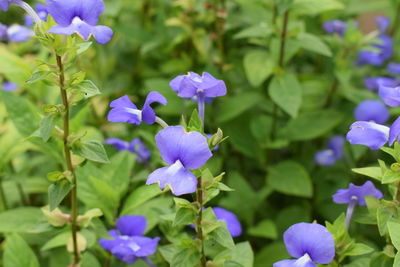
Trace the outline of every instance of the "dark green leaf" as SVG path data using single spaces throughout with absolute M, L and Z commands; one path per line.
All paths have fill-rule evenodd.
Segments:
M 38 267 L 40 266 L 37 258 L 33 251 L 22 237 L 15 233 L 7 236 L 5 245 L 4 250 L 3 261 L 4 267 Z
M 78 146 L 73 146 L 73 151 L 74 153 L 87 159 L 96 162 L 105 163 L 109 163 L 109 160 L 105 150 L 103 146 L 99 141 L 95 140 L 88 140 L 90 141 L 85 141 L 81 142 Z
M 50 210 L 51 211 L 58 207 L 58 206 L 61 202 L 67 195 L 73 187 L 73 186 L 68 180 L 64 179 L 64 180 L 59 181 L 50 185 L 48 191 L 49 200 Z
M 244 66 L 247 77 L 251 85 L 255 87 L 259 87 L 272 73 L 274 67 L 273 62 L 267 52 L 260 50 L 252 50 L 247 53 L 244 58 Z

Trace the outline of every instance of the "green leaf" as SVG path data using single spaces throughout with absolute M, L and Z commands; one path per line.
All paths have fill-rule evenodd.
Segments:
M 34 82 L 40 81 L 46 79 L 47 76 L 52 73 L 51 71 L 37 70 L 32 74 L 31 78 L 26 82 L 29 84 L 36 83 Z
M 54 210 L 68 194 L 73 187 L 73 186 L 68 180 L 64 179 L 62 180 L 54 183 L 50 185 L 48 191 L 49 201 L 50 211 Z
M 200 254 L 198 250 L 194 248 L 188 248 L 178 251 L 178 253 L 174 255 L 171 261 L 171 266 L 178 267 L 180 267 L 197 266 L 200 260 Z
M 392 243 L 399 252 L 400 248 L 400 223 L 389 221 L 387 224 L 387 226 Z
M 3 265 L 5 267 L 38 267 L 40 266 L 37 258 L 33 251 L 22 237 L 15 233 L 7 236 L 6 241 L 5 248 L 4 246 Z
M 79 55 L 83 53 L 89 49 L 93 42 L 83 42 L 76 45 L 80 48 L 77 51 L 77 55 Z
M 355 243 L 349 249 L 344 252 L 346 253 L 341 254 L 342 257 L 347 256 L 356 256 L 368 254 L 373 252 L 374 250 L 374 249 L 364 244 L 360 243 Z
M 346 8 L 345 7 L 340 1 L 334 0 L 294 0 L 294 2 L 291 7 L 292 11 L 298 14 L 305 15 L 316 15 L 326 11 L 342 9 Z
M 254 259 L 254 254 L 252 250 L 251 246 L 249 242 L 243 242 L 236 244 L 235 247 L 229 250 L 226 250 L 219 254 L 215 257 L 215 261 L 218 261 L 222 259 L 225 259 L 224 266 L 253 267 Z
M 100 267 L 102 266 L 99 261 L 93 254 L 89 252 L 85 252 L 82 257 L 82 261 L 80 267 Z
M 381 236 L 383 236 L 388 232 L 388 228 L 387 223 L 392 219 L 394 214 L 394 210 L 387 206 L 383 204 L 382 204 L 378 207 L 377 212 L 377 219 L 378 229 Z
M 186 225 L 190 225 L 194 223 L 196 216 L 195 210 L 193 209 L 183 208 L 179 208 L 176 213 L 175 218 L 173 223 L 174 227 L 179 226 Z
M 87 141 L 82 141 L 78 146 L 74 145 L 72 149 L 75 154 L 95 162 L 105 163 L 109 163 L 109 160 L 106 152 L 103 145 L 99 141 L 95 140 L 91 140 Z
M 398 182 L 400 179 L 400 173 L 398 171 L 394 171 L 389 169 L 385 171 L 382 177 L 382 181 L 381 179 L 382 184 L 388 184 Z
M 306 112 L 301 114 L 296 118 L 291 120 L 281 132 L 285 137 L 293 141 L 300 141 L 312 139 L 323 135 L 327 133 L 337 126 L 341 122 L 343 118 L 342 114 L 337 111 L 333 110 L 323 110 L 319 111 Z
M 312 183 L 310 178 L 307 172 L 302 165 L 292 161 L 285 161 L 269 168 L 268 171 L 267 181 L 270 186 L 277 191 L 285 194 L 290 195 L 305 197 L 311 197 L 313 193 L 312 192 Z
M 302 99 L 302 90 L 301 86 L 296 77 L 293 73 L 287 73 L 282 76 L 278 76 L 273 79 L 269 87 L 269 94 L 275 103 L 292 117 L 297 117 L 299 109 L 301 105 Z
M 332 53 L 329 47 L 317 36 L 307 33 L 301 33 L 298 35 L 298 39 L 302 48 L 309 51 L 329 57 L 331 57 Z
M 46 116 L 40 121 L 40 125 L 38 130 L 34 133 L 33 132 L 33 136 L 37 136 L 41 138 L 45 142 L 47 142 L 51 136 L 51 135 L 56 123 L 55 120 L 55 116 L 53 115 L 48 115 L 50 116 Z
M 64 246 L 66 246 L 68 238 L 71 236 L 71 232 L 67 231 L 68 232 L 63 232 L 57 235 L 49 240 L 41 247 L 41 251 L 44 251 L 59 247 Z
M 27 62 L 26 62 L 20 57 L 12 53 L 7 44 L 0 44 L 0 73 L 6 76 L 8 80 L 16 83 L 21 86 L 25 84 L 26 80 L 30 79 L 31 71 L 31 65 Z
M 265 23 L 259 23 L 261 24 L 251 26 L 242 30 L 234 35 L 233 38 L 234 39 L 254 38 L 265 38 L 272 34 L 273 33 L 273 29 L 268 25 Z
M 195 109 L 192 113 L 192 114 L 189 121 L 187 128 L 188 131 L 194 131 L 203 132 L 202 122 L 199 116 L 197 109 Z
M 218 122 L 223 122 L 231 120 L 235 118 L 247 110 L 255 106 L 259 103 L 263 101 L 263 96 L 257 93 L 253 92 L 244 92 L 232 97 L 225 99 L 221 104 L 219 113 L 217 118 Z
M 234 242 L 230 233 L 228 230 L 227 226 L 225 221 L 219 221 L 216 223 L 221 225 L 218 227 L 210 233 L 208 235 L 208 239 L 209 237 L 212 241 L 213 240 L 222 246 L 227 248 L 230 249 L 234 248 Z
M 65 174 L 59 171 L 53 171 L 55 172 L 51 172 L 47 174 L 47 178 L 49 181 L 56 182 L 61 180 L 65 178 L 66 178 Z
M 353 168 L 352 171 L 359 174 L 364 175 L 368 177 L 370 177 L 380 181 L 382 180 L 382 171 L 380 167 L 365 167 L 363 168 Z
M 44 221 L 45 219 L 40 209 L 41 208 L 27 207 L 22 208 L 18 208 L 10 210 L 5 211 L 0 214 L 0 232 L 3 233 L 15 232 L 20 233 L 26 233 L 35 232 L 35 228 L 39 223 Z
M 131 193 L 127 199 L 124 204 L 124 207 L 121 213 L 122 215 L 127 214 L 128 214 L 133 210 L 144 203 L 153 198 L 161 194 L 164 191 L 161 191 L 157 183 L 152 185 L 144 185 L 137 188 Z
M 272 239 L 276 239 L 278 238 L 278 234 L 277 229 L 274 222 L 271 220 L 268 219 L 261 221 L 259 224 L 253 227 L 248 230 L 248 234 L 254 236 L 258 237 L 262 237 Z
M 273 62 L 267 52 L 260 50 L 252 50 L 247 53 L 244 57 L 244 66 L 247 77 L 250 83 L 254 87 L 259 87 L 272 73 L 274 66 Z
M 92 81 L 88 80 L 85 80 L 78 85 L 78 89 L 84 93 L 84 98 L 87 99 L 97 95 L 101 94 L 100 90 L 99 89 Z
M 110 160 L 112 164 L 107 164 L 102 166 L 102 170 L 105 175 L 108 179 L 109 184 L 117 190 L 120 194 L 124 194 L 128 188 L 130 182 L 132 177 L 132 171 L 134 167 L 135 161 L 136 156 L 134 154 L 127 151 L 122 151 L 114 155 Z

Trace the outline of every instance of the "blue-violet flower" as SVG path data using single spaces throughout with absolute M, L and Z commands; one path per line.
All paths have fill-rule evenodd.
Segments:
M 392 86 L 387 86 L 381 85 L 379 88 L 379 95 L 385 104 L 391 107 L 395 107 L 400 106 L 400 86 L 396 86 L 390 87 Z
M 331 34 L 337 34 L 341 36 L 343 36 L 346 30 L 347 26 L 346 22 L 339 20 L 330 20 L 332 21 L 328 21 L 324 22 L 323 27 L 326 33 Z
M 220 207 L 214 207 L 212 208 L 216 216 L 217 220 L 225 221 L 227 225 L 228 230 L 230 233 L 232 237 L 237 237 L 241 235 L 242 231 L 242 227 L 236 215 L 233 213 Z
M 25 42 L 32 38 L 30 37 L 33 36 L 34 36 L 34 32 L 30 29 L 24 26 L 18 25 L 11 25 L 7 30 L 8 41 L 12 43 L 12 42 L 17 43 Z
M 390 87 L 395 86 L 398 84 L 398 80 L 392 78 L 380 76 L 377 77 L 368 77 L 364 79 L 364 84 L 367 89 L 374 91 L 378 91 L 381 85 Z
M 355 119 L 358 121 L 372 121 L 379 124 L 385 124 L 389 118 L 390 117 L 390 113 L 388 109 L 381 101 L 377 100 L 366 100 L 362 102 L 356 107 L 356 108 L 354 112 Z
M 18 85 L 12 82 L 7 82 L 9 81 L 5 82 L 4 81 L 3 86 L 4 90 L 10 92 L 14 91 L 18 89 Z
M 344 137 L 340 136 L 334 136 L 329 139 L 327 149 L 322 150 L 318 151 L 315 155 L 315 161 L 318 165 L 325 166 L 330 166 L 335 164 L 335 162 L 343 156 L 343 148 L 345 140 Z
M 362 121 L 357 121 L 350 126 L 350 130 L 347 134 L 346 139 L 352 144 L 358 144 L 367 146 L 371 149 L 374 150 L 378 149 L 384 145 L 388 141 L 389 135 L 389 127 L 372 122 Z

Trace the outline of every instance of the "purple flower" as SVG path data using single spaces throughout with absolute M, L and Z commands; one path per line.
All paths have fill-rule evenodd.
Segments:
M 200 96 L 207 98 L 213 98 L 226 95 L 227 89 L 224 81 L 216 79 L 210 74 L 206 72 L 203 73 L 203 77 L 193 72 L 190 72 L 186 75 L 180 75 L 173 79 L 170 83 L 171 88 L 176 92 L 177 92 L 179 97 L 186 98 L 191 98 L 195 96 L 199 97 Z
M 400 73 L 400 63 L 390 62 L 392 63 L 389 63 L 387 67 L 387 71 L 392 74 L 399 75 Z
M 345 221 L 347 228 L 349 228 L 352 215 L 356 204 L 358 204 L 361 206 L 366 206 L 365 196 L 372 196 L 378 199 L 382 199 L 383 195 L 378 189 L 377 190 L 371 181 L 367 181 L 367 182 L 360 186 L 356 186 L 350 182 L 349 189 L 339 189 L 332 197 L 334 202 L 338 204 L 348 204 Z
M 0 10 L 4 11 L 8 11 L 9 7 L 10 3 L 11 5 L 11 0 L 0 0 Z
M 136 138 L 132 140 L 129 145 L 129 151 L 137 155 L 137 160 L 142 163 L 148 161 L 150 157 L 151 153 L 150 151 L 145 145 L 139 138 Z
M 31 37 L 32 36 L 34 36 L 34 32 L 30 29 L 24 26 L 18 25 L 12 25 L 7 29 L 7 33 L 9 42 L 13 42 L 17 43 L 24 42 L 28 41 Z
M 212 208 L 216 216 L 217 220 L 225 221 L 227 225 L 228 230 L 230 233 L 232 237 L 237 237 L 241 235 L 242 231 L 242 227 L 236 215 L 235 214 L 220 207 L 216 207 Z
M 155 137 L 157 146 L 160 152 L 162 159 L 170 166 L 159 168 L 149 175 L 146 184 L 151 184 L 158 183 L 162 190 L 168 185 L 171 189 L 172 193 L 177 196 L 184 194 L 196 192 L 197 179 L 188 169 L 197 169 L 202 167 L 212 155 L 208 145 L 206 137 L 195 131 L 190 132 L 186 132 L 182 126 L 170 126 L 160 131 Z
M 381 85 L 379 88 L 379 94 L 380 98 L 384 101 L 385 104 L 391 107 L 395 107 L 400 106 L 400 86 L 387 86 Z
M 384 17 L 377 17 L 376 20 L 379 29 L 378 43 L 371 44 L 373 48 L 379 51 L 364 50 L 360 51 L 357 63 L 360 65 L 366 64 L 370 64 L 376 66 L 380 66 L 387 60 L 392 57 L 393 53 L 393 41 L 391 37 L 385 34 L 387 30 L 390 23 L 389 19 Z
M 150 157 L 150 151 L 140 139 L 141 138 L 135 138 L 129 143 L 123 140 L 116 138 L 110 138 L 105 141 L 105 144 L 108 144 L 114 146 L 118 151 L 122 151 L 126 150 L 137 155 L 137 161 L 142 163 L 148 161 Z
M 366 196 L 372 196 L 380 200 L 383 196 L 381 192 L 377 189 L 375 187 L 371 181 L 367 181 L 367 182 L 360 186 L 357 186 L 351 183 L 350 184 L 348 189 L 339 189 L 333 196 L 333 201 L 338 204 L 348 204 L 350 203 L 352 199 L 356 199 L 357 203 L 361 206 L 366 206 L 365 197 Z
M 120 139 L 116 138 L 110 138 L 106 140 L 105 139 L 105 144 L 111 145 L 117 149 L 118 151 L 122 151 L 130 149 L 129 148 L 129 143 Z
M 373 122 L 361 121 L 357 121 L 350 126 L 350 130 L 347 134 L 346 139 L 352 144 L 358 144 L 367 146 L 371 149 L 374 150 L 378 149 L 384 145 L 388 141 L 389 133 L 389 128 L 383 125 L 377 124 Z
M 284 260 L 274 263 L 273 267 L 317 267 L 317 264 L 328 264 L 335 258 L 335 248 L 334 239 L 331 233 L 323 226 L 319 224 L 307 223 L 299 223 L 291 226 L 284 234 L 284 241 L 287 251 L 293 257 L 298 259 L 296 260 Z
M 39 3 L 38 2 L 35 6 L 35 8 L 37 12 L 37 14 L 41 20 L 46 21 L 47 21 L 47 18 L 48 14 L 46 5 Z M 34 22 L 33 18 L 31 16 L 27 15 L 25 17 L 25 25 L 29 27 L 33 26 Z
M 111 122 L 124 122 L 139 125 L 142 121 L 148 124 L 153 124 L 156 120 L 156 116 L 151 104 L 156 102 L 165 105 L 167 104 L 167 100 L 162 95 L 154 91 L 149 93 L 146 99 L 142 110 L 139 110 L 131 101 L 126 95 L 115 100 L 110 103 L 111 110 L 108 114 L 108 120 Z
M 12 82 L 4 82 L 3 85 L 4 90 L 10 92 L 14 91 L 18 89 L 18 85 Z
M 315 155 L 315 160 L 318 165 L 326 166 L 330 166 L 335 164 L 335 162 L 343 156 L 343 146 L 345 141 L 344 137 L 340 136 L 334 136 L 329 139 L 328 146 L 328 148 L 317 152 Z
M 328 21 L 323 24 L 323 28 L 327 34 L 337 34 L 341 36 L 343 36 L 346 30 L 347 26 L 346 22 L 339 20 L 330 20 L 332 21 Z
M 383 124 L 386 123 L 390 116 L 389 110 L 386 107 L 381 101 L 377 100 L 367 100 L 362 102 L 355 108 L 354 115 L 357 121 L 372 121 L 379 124 Z
M 145 257 L 152 255 L 156 252 L 157 246 L 160 238 L 149 238 L 143 236 L 146 228 L 146 219 L 144 216 L 127 215 L 119 217 L 116 224 L 116 229 L 110 230 L 109 235 L 114 239 L 105 239 L 103 238 L 99 240 L 99 244 L 106 250 L 110 251 L 114 256 L 128 264 L 132 264 L 139 258 L 145 259 Z
M 389 144 L 391 147 L 395 141 L 399 141 L 400 129 L 400 117 L 398 118 L 397 118 L 390 128 L 389 135 Z
M 381 85 L 386 86 L 395 86 L 399 83 L 398 82 L 396 79 L 387 77 L 368 77 L 364 79 L 364 83 L 365 87 L 369 89 L 369 90 L 378 91 L 378 90 Z
M 54 19 L 58 25 L 53 27 L 48 31 L 51 33 L 65 35 L 71 35 L 76 33 L 85 40 L 88 40 L 92 34 L 99 44 L 104 44 L 110 41 L 113 35 L 113 31 L 107 26 L 97 25 L 99 17 L 104 11 L 104 2 L 101 0 L 67 0 L 69 1 L 61 0 L 47 0 L 47 11 Z

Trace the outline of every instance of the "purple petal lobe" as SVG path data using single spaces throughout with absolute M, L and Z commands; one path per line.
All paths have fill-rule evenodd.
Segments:
M 3 85 L 4 90 L 10 92 L 14 91 L 18 89 L 18 85 L 12 82 L 4 82 Z
M 147 185 L 151 184 L 158 183 L 162 190 L 167 186 L 169 186 L 174 195 L 178 196 L 184 194 L 194 193 L 196 190 L 197 180 L 195 176 L 190 172 L 183 167 L 179 160 L 176 163 L 168 167 L 163 167 L 156 170 L 150 174 L 146 182 Z
M 398 82 L 396 79 L 387 77 L 368 77 L 364 79 L 364 84 L 369 90 L 378 91 L 380 86 L 382 85 L 383 86 L 395 87 L 396 86 Z
M 216 207 L 212 208 L 216 216 L 217 220 L 221 220 L 226 222 L 227 226 L 228 229 L 232 237 L 237 237 L 241 235 L 242 231 L 242 227 L 238 219 L 235 214 L 220 207 Z
M 145 162 L 149 160 L 151 153 L 150 151 L 145 145 L 139 138 L 136 138 L 132 140 L 129 145 L 129 150 L 133 153 L 137 155 L 137 158 L 138 162 Z
M 351 198 L 356 198 L 359 205 L 362 206 L 366 206 L 365 197 L 366 196 L 372 196 L 378 199 L 382 199 L 383 195 L 379 190 L 375 188 L 374 184 L 370 181 L 368 181 L 361 186 L 357 186 L 351 183 L 348 189 L 340 189 L 332 196 L 333 198 L 333 202 L 337 203 L 338 204 L 348 204 L 353 199 Z
M 330 149 L 326 149 L 324 150 L 318 151 L 315 155 L 314 159 L 317 164 L 323 166 L 330 166 L 335 164 L 337 159 L 336 158 L 334 154 L 334 151 Z
M 108 120 L 112 122 L 123 122 L 135 124 L 137 125 L 141 123 L 141 113 L 137 108 L 130 100 L 128 96 L 124 96 L 115 100 L 110 103 L 110 107 L 112 108 L 108 114 Z
M 174 164 L 178 159 L 186 169 L 198 169 L 204 165 L 212 155 L 212 154 L 208 146 L 207 139 L 198 132 L 187 132 L 180 126 L 171 126 L 160 131 L 156 136 L 156 144 L 164 161 L 169 164 Z
M 391 146 L 397 140 L 399 140 L 400 130 L 400 117 L 398 118 L 397 118 L 390 128 L 389 135 L 389 145 Z
M 9 42 L 13 42 L 17 43 L 24 42 L 28 41 L 31 37 L 35 35 L 33 31 L 30 29 L 26 27 L 19 25 L 11 25 L 7 30 L 7 34 Z
M 333 21 L 328 21 L 323 24 L 323 28 L 327 34 L 337 34 L 341 36 L 343 36 L 346 30 L 347 26 L 347 25 L 344 21 L 338 20 L 331 20 Z
M 105 141 L 105 144 L 111 145 L 113 146 L 119 151 L 127 150 L 129 148 L 129 144 L 126 142 L 120 139 L 116 138 L 110 138 Z
M 135 236 L 130 239 L 134 242 L 141 248 L 136 251 L 135 252 L 135 256 L 139 257 L 143 257 L 153 255 L 156 251 L 158 243 L 160 239 L 161 238 L 156 238 L 152 239 L 152 238 L 137 236 Z
M 385 126 L 377 124 L 373 122 L 358 121 L 354 123 L 350 126 L 350 130 L 347 134 L 346 139 L 352 144 L 358 144 L 367 146 L 371 149 L 374 150 L 378 149 L 384 145 L 388 141 L 389 135 L 389 128 Z
M 70 25 L 72 21 L 75 16 L 75 10 L 77 6 L 80 6 L 80 1 L 78 0 L 71 0 L 67 1 L 63 0 L 47 0 L 46 3 L 47 9 L 49 13 L 54 19 L 57 23 L 58 25 L 66 27 Z
M 390 116 L 390 115 L 389 111 L 383 103 L 377 100 L 367 100 L 362 102 L 355 108 L 354 115 L 357 121 L 372 121 L 379 124 L 383 124 L 386 123 Z
M 335 246 L 333 237 L 331 233 L 323 226 L 318 224 L 304 223 L 299 223 L 292 226 L 284 232 L 284 242 L 286 246 L 288 253 L 292 256 L 296 258 L 300 258 L 307 254 L 313 262 L 321 264 L 326 264 L 330 263 L 333 259 L 335 255 Z
M 104 44 L 108 43 L 111 39 L 113 35 L 113 31 L 109 27 L 101 25 L 97 25 L 99 26 L 94 26 L 91 33 L 92 33 L 96 41 L 100 44 Z
M 391 107 L 395 107 L 400 106 L 400 87 L 393 87 L 381 85 L 379 88 L 379 94 L 380 98 L 384 101 L 385 104 Z
M 4 11 L 8 11 L 10 3 L 10 0 L 0 0 L 0 10 Z
M 304 263 L 300 262 L 300 264 L 298 260 L 284 260 L 274 263 L 273 267 L 316 267 L 318 266 L 310 261 L 308 261 Z
M 146 219 L 144 216 L 134 215 L 127 215 L 119 217 L 116 223 L 116 227 L 120 232 L 122 235 L 133 236 L 142 236 L 144 233 L 146 228 L 147 222 L 146 224 Z
M 388 29 L 390 25 L 390 19 L 387 17 L 379 16 L 377 17 L 376 18 L 376 22 L 378 26 L 379 32 L 381 33 L 385 33 Z
M 212 98 L 226 95 L 227 91 L 226 85 L 225 85 L 224 81 L 216 79 L 210 74 L 204 71 L 203 75 L 202 82 L 198 88 L 197 91 L 199 92 L 203 91 L 205 97 Z
M 388 72 L 392 74 L 399 75 L 400 73 L 400 63 L 398 63 L 392 62 L 388 64 L 387 68 Z
M 167 101 L 164 96 L 163 96 L 159 93 L 155 91 L 152 91 L 147 95 L 146 100 L 143 106 L 142 113 L 142 119 L 145 123 L 149 124 L 153 124 L 155 121 L 156 116 L 154 111 L 152 107 L 151 106 L 152 103 L 159 103 L 163 105 L 167 105 Z

